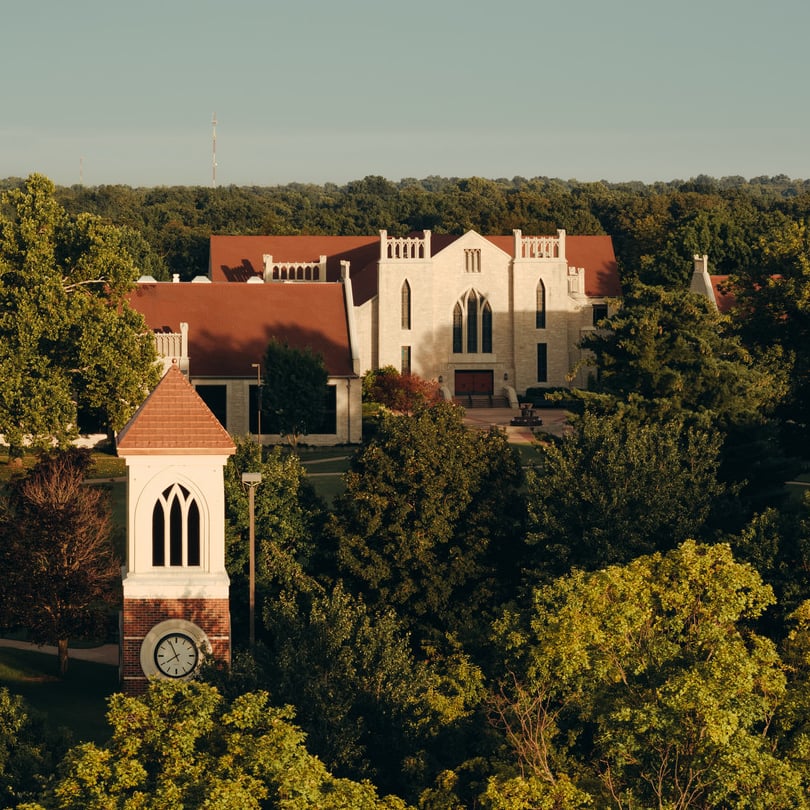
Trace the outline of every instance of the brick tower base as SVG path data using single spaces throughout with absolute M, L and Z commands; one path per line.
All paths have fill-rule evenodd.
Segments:
M 148 680 L 141 667 L 141 650 L 145 637 L 153 627 L 167 620 L 178 619 L 190 622 L 198 627 L 207 637 L 211 649 L 204 653 L 206 658 L 230 665 L 231 659 L 230 616 L 228 599 L 156 599 L 125 599 L 123 605 L 121 646 L 122 650 L 122 690 L 129 695 L 142 694 L 146 689 Z

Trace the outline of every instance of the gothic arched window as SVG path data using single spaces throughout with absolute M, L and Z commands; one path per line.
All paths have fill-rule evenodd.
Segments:
M 171 567 L 197 566 L 201 564 L 201 524 L 199 507 L 195 499 L 186 488 L 178 484 L 174 484 L 163 491 L 154 506 L 152 518 L 152 566 L 163 567 L 168 563 Z
M 484 296 L 474 290 L 468 290 L 456 304 L 453 311 L 453 353 L 461 353 L 465 351 L 469 354 L 486 353 L 492 353 L 492 337 L 493 315 L 491 306 Z
M 411 289 L 407 279 L 403 283 L 401 290 L 401 328 L 405 330 L 411 330 Z
M 543 281 L 539 279 L 536 290 L 536 328 L 546 328 L 546 296 L 545 287 Z

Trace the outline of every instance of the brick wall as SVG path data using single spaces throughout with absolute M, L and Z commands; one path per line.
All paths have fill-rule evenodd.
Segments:
M 123 604 L 122 669 L 122 687 L 128 694 L 140 694 L 146 689 L 147 681 L 140 664 L 140 655 L 142 643 L 147 633 L 158 623 L 171 619 L 183 619 L 196 625 L 206 633 L 211 645 L 211 655 L 215 660 L 230 664 L 231 652 L 229 599 L 126 599 Z

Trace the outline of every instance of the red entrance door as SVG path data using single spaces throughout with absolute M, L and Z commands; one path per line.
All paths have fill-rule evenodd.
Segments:
M 475 394 L 492 395 L 494 391 L 493 375 L 493 371 L 477 371 L 459 370 L 455 372 L 455 392 L 457 395 L 462 394 Z

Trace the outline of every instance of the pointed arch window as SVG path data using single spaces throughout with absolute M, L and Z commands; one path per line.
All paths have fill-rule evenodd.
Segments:
M 199 507 L 195 499 L 187 489 L 179 484 L 174 484 L 163 491 L 154 506 L 152 518 L 152 566 L 163 567 L 167 565 L 174 567 L 195 567 L 201 565 L 201 524 Z
M 493 315 L 491 306 L 484 296 L 474 290 L 468 290 L 456 304 L 453 311 L 453 352 L 457 354 L 462 353 L 475 354 L 492 352 L 492 341 Z
M 538 282 L 536 290 L 536 328 L 546 328 L 546 293 L 544 284 L 541 278 Z
M 453 353 L 461 353 L 463 345 L 463 313 L 461 303 L 457 302 L 454 308 L 453 315 Z
M 401 328 L 404 330 L 409 330 L 412 328 L 411 317 L 411 289 L 408 281 L 406 279 L 403 283 L 401 290 Z

